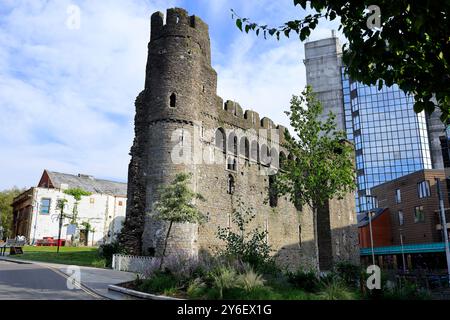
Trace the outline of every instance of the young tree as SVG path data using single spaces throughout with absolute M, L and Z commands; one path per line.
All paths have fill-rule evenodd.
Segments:
M 59 199 L 57 200 L 56 209 L 60 211 L 59 218 L 58 238 L 57 251 L 57 253 L 59 253 L 60 247 L 61 238 L 61 234 L 63 223 L 64 218 L 69 217 L 64 213 L 64 209 L 66 205 L 67 201 L 67 199 Z
M 79 203 L 84 196 L 90 196 L 91 194 L 90 192 L 86 191 L 81 188 L 72 188 L 64 191 L 65 194 L 72 196 L 75 200 L 75 202 L 73 208 L 73 213 L 71 221 L 71 224 L 77 224 L 78 212 L 78 207 Z
M 291 155 L 283 166 L 286 170 L 280 170 L 275 176 L 275 186 L 278 193 L 283 194 L 288 194 L 293 202 L 300 206 L 309 205 L 313 212 L 316 253 L 318 253 L 317 232 L 317 220 L 318 208 L 333 198 L 341 198 L 355 189 L 355 178 L 353 145 L 345 141 L 345 132 L 336 130 L 335 117 L 331 112 L 325 121 L 320 120 L 323 109 L 320 103 L 313 94 L 310 87 L 307 87 L 300 96 L 293 96 L 291 100 L 290 112 L 286 112 L 290 119 L 290 123 L 296 134 L 291 137 L 286 130 L 286 147 Z
M 160 265 L 161 269 L 166 252 L 168 240 L 174 222 L 175 223 L 202 223 L 205 219 L 204 215 L 195 207 L 194 200 L 197 199 L 203 201 L 205 200 L 201 194 L 193 192 L 189 187 L 188 184 L 192 176 L 192 173 L 178 173 L 170 184 L 161 188 L 159 200 L 154 204 L 155 218 L 169 223 L 168 229 L 165 237 L 163 250 Z
M 272 27 L 251 22 L 248 18 L 237 17 L 236 24 L 240 30 L 248 32 L 254 30 L 258 34 L 276 36 L 279 40 L 280 34 L 288 37 L 291 32 L 297 33 L 301 41 L 305 40 L 320 23 L 321 18 L 332 20 L 340 18 L 340 29 L 348 40 L 348 44 L 343 47 L 343 59 L 350 77 L 367 85 L 378 84 L 380 89 L 384 82 L 388 87 L 395 83 L 404 91 L 414 95 L 415 101 L 414 110 L 418 112 L 425 110 L 431 113 L 437 106 L 442 112 L 441 121 L 448 120 L 450 112 L 450 1 L 426 1 L 388 0 L 366 1 L 328 0 L 293 0 L 294 6 L 300 5 L 304 11 L 304 18 L 286 22 L 281 27 Z M 313 12 L 306 15 L 308 3 Z M 435 94 L 437 105 L 432 101 Z

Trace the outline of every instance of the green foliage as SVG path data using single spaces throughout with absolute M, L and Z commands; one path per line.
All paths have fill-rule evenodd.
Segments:
M 323 281 L 321 286 L 321 290 L 319 294 L 319 297 L 324 300 L 350 300 L 354 299 L 354 295 L 345 285 L 339 278 L 335 277 L 331 277 L 328 281 Z
M 237 284 L 237 275 L 236 271 L 232 268 L 231 268 L 223 266 L 218 268 L 211 273 L 211 277 L 213 281 L 213 286 L 218 290 L 219 294 L 219 299 L 223 299 L 223 290 L 235 287 Z
M 203 223 L 205 220 L 205 216 L 196 208 L 194 201 L 196 199 L 203 201 L 205 200 L 201 194 L 193 192 L 189 187 L 188 184 L 192 176 L 192 173 L 178 173 L 170 185 L 165 186 L 160 189 L 160 198 L 154 205 L 154 209 L 155 213 L 154 218 L 158 220 L 169 222 L 169 226 L 166 234 L 160 267 L 162 268 L 166 251 L 168 240 L 173 223 Z
M 178 173 L 170 185 L 165 186 L 160 189 L 160 199 L 154 204 L 155 218 L 157 219 L 174 223 L 202 223 L 205 219 L 204 215 L 195 207 L 194 200 L 196 199 L 204 201 L 204 197 L 200 194 L 194 192 L 189 188 L 188 184 L 192 176 L 190 173 Z
M 245 290 L 245 291 L 250 292 L 256 289 L 257 288 L 263 287 L 265 281 L 260 274 L 256 273 L 250 266 L 246 272 L 238 276 L 237 282 L 239 287 L 240 287 Z
M 156 272 L 151 278 L 142 280 L 142 282 L 138 288 L 143 291 L 154 294 L 162 294 L 169 291 L 173 293 L 174 289 L 179 287 L 179 282 L 177 278 L 170 273 L 162 272 Z
M 14 186 L 13 188 L 1 191 L 0 194 L 0 224 L 3 228 L 3 237 L 8 238 L 12 236 L 13 232 L 13 208 L 10 206 L 13 202 L 14 198 L 21 194 L 25 189 L 20 189 Z
M 404 91 L 415 96 L 414 110 L 418 112 L 425 110 L 432 113 L 437 106 L 442 112 L 442 121 L 448 120 L 450 111 L 450 41 L 450 28 L 449 23 L 450 1 L 412 1 L 403 0 L 393 1 L 381 0 L 374 3 L 379 6 L 380 16 L 374 11 L 366 13 L 368 1 L 351 2 L 344 0 L 320 0 L 316 1 L 294 0 L 294 5 L 300 5 L 305 11 L 308 1 L 313 12 L 300 19 L 289 21 L 276 28 L 251 22 L 248 18 L 240 18 L 233 10 L 233 17 L 236 16 L 236 24 L 239 29 L 248 32 L 252 30 L 259 34 L 275 36 L 279 39 L 281 35 L 289 36 L 290 32 L 297 33 L 301 41 L 306 40 L 312 30 L 318 26 L 321 17 L 331 21 L 340 17 L 340 28 L 348 42 L 343 48 L 343 60 L 351 77 L 368 85 L 385 84 L 389 86 L 395 83 Z M 380 18 L 380 25 L 373 28 L 373 18 Z M 431 100 L 434 94 L 438 105 Z
M 385 300 L 426 300 L 431 299 L 431 295 L 425 290 L 421 288 L 414 283 L 409 281 L 403 281 L 399 283 L 391 288 L 387 288 L 382 291 L 382 296 L 377 298 L 381 298 Z
M 338 262 L 335 267 L 335 271 L 337 275 L 343 282 L 346 286 L 353 288 L 357 287 L 359 283 L 360 277 L 362 271 L 361 267 L 348 262 Z
M 290 112 L 286 112 L 290 119 L 290 123 L 295 132 L 295 136 L 291 136 L 286 132 L 287 148 L 294 158 L 286 160 L 286 170 L 280 171 L 276 176 L 276 188 L 280 194 L 289 194 L 291 199 L 295 199 L 298 205 L 308 205 L 315 207 L 322 205 L 328 200 L 335 197 L 341 198 L 355 188 L 355 176 L 353 158 L 353 145 L 343 142 L 346 136 L 345 132 L 336 130 L 335 117 L 331 112 L 325 121 L 320 120 L 323 109 L 321 104 L 313 94 L 311 88 L 307 87 L 300 96 L 292 96 Z
M 200 278 L 195 278 L 194 280 L 190 281 L 190 282 L 186 291 L 187 294 L 189 298 L 193 299 L 197 299 L 203 297 L 206 293 L 206 287 L 207 289 L 205 282 Z
M 320 280 L 315 271 L 310 270 L 306 271 L 301 269 L 294 272 L 288 272 L 287 275 L 288 281 L 297 288 L 313 293 L 318 291 L 320 288 Z
M 261 231 L 257 228 L 250 231 L 247 230 L 248 224 L 255 219 L 255 215 L 250 208 L 245 207 L 244 203 L 239 199 L 237 199 L 237 209 L 234 209 L 232 215 L 232 222 L 237 228 L 237 232 L 234 231 L 232 227 L 221 228 L 219 225 L 217 235 L 220 240 L 224 241 L 226 245 L 224 250 L 223 255 L 232 259 L 248 263 L 254 268 L 259 271 L 267 271 L 267 269 L 273 269 L 274 262 L 270 254 L 272 250 L 266 241 L 267 231 Z
M 79 201 L 81 200 L 83 196 L 89 196 L 92 194 L 91 193 L 80 188 L 72 188 L 64 190 L 64 193 L 71 196 L 75 199 L 75 202 L 73 208 L 73 213 L 71 219 L 71 224 L 77 224 L 78 208 Z
M 64 190 L 64 194 L 71 195 L 76 201 L 80 201 L 81 200 L 83 196 L 89 196 L 93 193 L 91 193 L 80 188 L 71 188 L 69 189 Z
M 104 244 L 99 247 L 98 250 L 98 254 L 101 258 L 105 259 L 106 263 L 105 263 L 107 267 L 111 267 L 112 265 L 112 259 L 114 254 L 119 254 L 124 253 L 124 249 L 118 241 L 114 241 L 114 242 L 108 244 Z

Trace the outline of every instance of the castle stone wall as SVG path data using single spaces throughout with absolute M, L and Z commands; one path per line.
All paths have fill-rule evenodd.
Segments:
M 205 224 L 174 224 L 168 244 L 168 253 L 182 251 L 195 256 L 201 249 L 214 252 L 224 245 L 217 237 L 218 227 L 232 226 L 232 213 L 241 200 L 247 208 L 252 208 L 256 216 L 250 228 L 257 227 L 268 232 L 267 240 L 273 249 L 278 261 L 293 268 L 301 266 L 312 267 L 317 264 L 312 211 L 306 207 L 299 211 L 286 197 L 279 197 L 276 205 L 269 203 L 269 173 L 275 173 L 281 151 L 287 157 L 287 152 L 283 147 L 285 128 L 251 110 L 245 110 L 236 102 L 223 100 L 216 95 L 217 75 L 211 66 L 210 42 L 207 25 L 196 16 L 189 16 L 184 9 L 175 8 L 167 10 L 166 24 L 161 12 L 153 13 L 151 20 L 151 39 L 149 46 L 145 88 L 136 101 L 135 137 L 131 151 L 127 216 L 121 241 L 136 254 L 161 254 L 167 225 L 154 219 L 153 205 L 158 197 L 158 188 L 169 183 L 178 172 L 191 172 L 193 176 L 191 183 L 191 188 L 204 196 L 206 201 L 197 203 L 198 207 L 209 218 Z M 348 200 L 343 207 L 337 202 L 330 206 L 330 213 L 343 212 L 341 216 L 350 217 L 355 213 L 354 202 Z M 336 222 L 332 218 L 330 229 L 345 227 L 346 223 L 355 224 L 342 218 Z M 225 149 L 221 147 L 216 136 L 218 128 L 225 133 Z M 333 243 L 336 234 L 332 233 L 328 243 Z M 230 179 L 234 180 L 233 189 L 230 193 Z M 235 150 L 234 134 L 236 138 L 237 154 Z M 235 161 L 236 165 L 229 167 Z

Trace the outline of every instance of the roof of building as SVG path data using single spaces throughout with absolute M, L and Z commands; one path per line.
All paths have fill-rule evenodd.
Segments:
M 118 196 L 127 196 L 127 183 L 105 180 L 101 179 L 97 179 L 92 176 L 83 174 L 74 175 L 70 174 L 56 172 L 45 170 L 43 174 L 43 178 L 47 174 L 50 183 L 45 186 L 48 187 L 52 187 L 60 189 L 75 188 L 80 188 L 84 190 L 92 193 L 113 195 Z M 41 177 L 41 181 L 39 187 L 43 187 L 42 183 L 43 179 Z
M 357 215 L 358 227 L 363 227 L 369 224 L 369 212 L 372 212 L 372 221 L 376 219 L 384 213 L 389 208 L 374 208 L 374 209 L 367 211 L 365 211 Z

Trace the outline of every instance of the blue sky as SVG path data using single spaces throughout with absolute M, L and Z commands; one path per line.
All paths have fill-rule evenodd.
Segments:
M 289 124 L 284 112 L 288 109 L 290 97 L 301 92 L 306 83 L 305 78 L 303 44 L 295 37 L 278 41 L 241 33 L 235 26 L 229 9 L 234 8 L 240 15 L 261 23 L 278 25 L 289 19 L 304 16 L 300 7 L 293 7 L 293 0 L 248 0 L 244 1 L 206 0 L 165 1 L 155 0 L 2 0 L 0 4 L 0 127 L 0 190 L 14 186 L 29 187 L 36 185 L 43 169 L 72 173 L 84 173 L 113 180 L 126 181 L 130 147 L 133 139 L 134 99 L 143 88 L 151 13 L 176 6 L 187 9 L 190 14 L 198 15 L 209 25 L 212 48 L 212 64 L 218 74 L 218 94 L 225 100 L 236 100 L 245 109 L 252 109 L 280 124 Z M 68 10 L 72 4 L 80 8 L 80 29 L 67 28 Z M 337 24 L 325 22 L 311 34 L 310 40 L 328 37 Z

